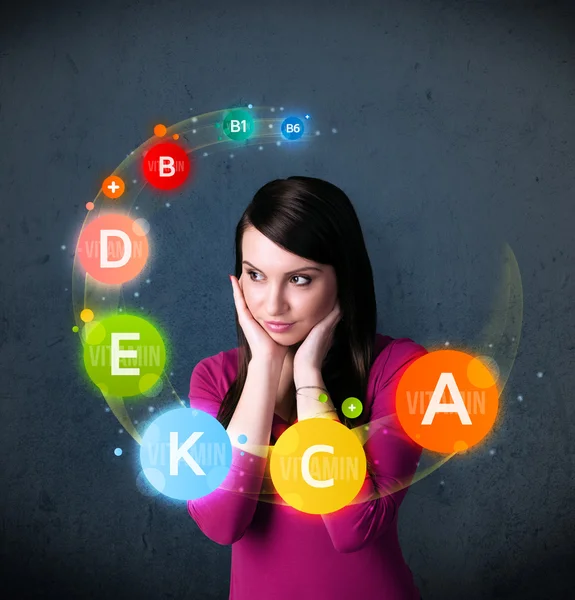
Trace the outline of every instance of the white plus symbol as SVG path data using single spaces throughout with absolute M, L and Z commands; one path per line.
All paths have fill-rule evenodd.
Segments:
M 115 191 L 121 187 L 114 181 L 111 181 L 113 182 L 106 187 L 111 190 L 114 195 Z
M 355 412 L 355 408 L 356 408 L 354 404 L 353 403 L 349 405 L 349 410 L 353 412 Z

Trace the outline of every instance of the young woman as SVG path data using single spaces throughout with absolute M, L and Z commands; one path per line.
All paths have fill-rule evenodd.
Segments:
M 232 559 L 230 600 L 420 600 L 420 595 L 400 548 L 397 529 L 398 511 L 417 466 L 422 449 L 404 434 L 395 414 L 395 392 L 400 378 L 411 363 L 428 351 L 408 338 L 393 338 L 376 332 L 377 313 L 372 270 L 357 215 L 347 195 L 335 185 L 316 178 L 292 177 L 269 182 L 257 192 L 237 225 L 235 239 L 235 276 L 230 276 L 235 305 L 238 347 L 201 360 L 192 371 L 189 398 L 191 407 L 212 414 L 226 428 L 232 443 L 232 467 L 222 486 L 203 498 L 188 501 L 188 511 L 203 533 L 219 544 L 232 544 Z M 268 450 L 287 427 L 300 420 L 322 416 L 336 419 L 351 429 L 385 417 L 387 427 L 371 436 L 364 445 L 369 468 L 363 486 L 354 502 L 335 512 L 316 516 L 292 509 L 279 498 L 269 477 Z M 364 412 L 354 420 L 342 414 L 341 404 L 348 396 L 361 399 Z M 328 394 L 328 402 L 318 402 L 321 392 Z M 272 326 L 269 321 L 290 325 L 283 328 Z

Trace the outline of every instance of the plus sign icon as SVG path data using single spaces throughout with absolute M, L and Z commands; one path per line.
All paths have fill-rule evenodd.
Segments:
M 155 188 L 162 190 L 172 190 L 177 188 L 184 184 L 190 175 L 192 168 L 192 163 L 185 149 L 181 146 L 175 143 L 169 142 L 163 142 L 155 145 L 146 152 L 143 158 L 143 174 L 148 183 Z
M 115 199 L 121 197 L 125 190 L 125 185 L 123 179 L 117 176 L 113 175 L 105 179 L 102 185 L 102 191 L 108 198 Z

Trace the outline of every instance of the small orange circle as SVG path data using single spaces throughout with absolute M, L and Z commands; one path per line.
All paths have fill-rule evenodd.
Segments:
M 102 191 L 108 198 L 115 199 L 119 198 L 123 194 L 125 190 L 125 185 L 123 180 L 119 176 L 112 175 L 105 179 L 102 185 Z
M 158 137 L 162 137 L 166 135 L 167 129 L 163 124 L 157 124 L 154 128 L 154 134 Z
M 179 133 L 178 135 L 177 133 L 173 135 L 173 139 L 176 140 L 180 139 L 179 138 Z
M 86 204 L 86 208 L 89 212 L 90 211 L 94 209 L 94 203 L 92 202 L 87 202 Z

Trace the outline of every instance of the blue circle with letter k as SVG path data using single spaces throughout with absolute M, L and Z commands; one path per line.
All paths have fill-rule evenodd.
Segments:
M 140 450 L 140 460 L 143 473 L 153 487 L 166 496 L 180 500 L 193 500 L 207 495 L 219 487 L 226 477 L 231 466 L 232 454 L 231 442 L 226 430 L 214 417 L 200 410 L 185 408 L 178 408 L 162 414 L 151 423 L 144 433 Z

